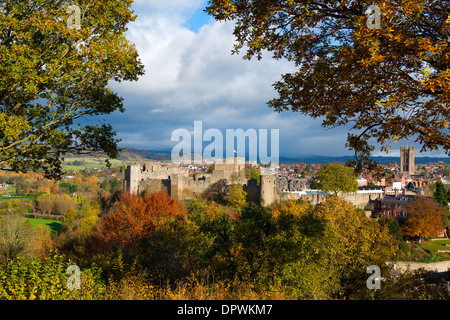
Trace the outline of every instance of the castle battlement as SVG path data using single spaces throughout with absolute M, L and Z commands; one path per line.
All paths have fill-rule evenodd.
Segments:
M 236 183 L 243 184 L 247 183 L 245 176 L 245 159 L 238 158 L 226 159 L 214 163 L 214 171 L 210 174 L 206 173 L 200 174 L 189 175 L 189 170 L 180 165 L 170 164 L 165 166 L 158 164 L 147 163 L 142 165 L 128 165 L 125 172 L 124 187 L 124 191 L 133 194 L 141 193 L 146 191 L 151 192 L 160 191 L 164 189 L 173 197 L 179 199 L 187 199 L 201 194 L 212 185 L 221 181 L 226 181 L 227 185 Z

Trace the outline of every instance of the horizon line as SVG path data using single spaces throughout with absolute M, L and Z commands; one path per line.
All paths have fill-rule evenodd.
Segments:
M 299 158 L 316 157 L 324 157 L 337 158 L 350 157 L 354 157 L 354 155 L 319 155 L 311 154 L 307 155 L 289 156 L 284 156 L 280 154 L 280 158 L 286 159 L 290 159 L 295 160 Z M 134 147 L 121 147 L 127 149 L 132 149 L 144 151 L 154 153 L 171 154 L 171 150 L 163 150 L 145 149 L 141 149 Z M 425 156 L 415 155 L 415 158 L 446 158 L 450 157 L 450 155 L 444 155 L 446 154 L 442 155 L 427 155 Z M 369 157 L 372 158 L 400 158 L 400 155 L 385 155 L 387 156 L 381 155 L 373 155 Z

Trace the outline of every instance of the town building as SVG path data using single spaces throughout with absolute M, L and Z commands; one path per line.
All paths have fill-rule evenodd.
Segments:
M 382 198 L 375 200 L 375 204 L 373 214 L 372 216 L 375 218 L 381 218 L 388 217 L 396 219 L 401 219 L 407 217 L 406 206 L 410 203 L 415 200 L 417 196 L 416 194 L 408 193 L 407 189 L 403 189 L 401 193 L 396 188 L 393 195 L 386 192 L 384 193 Z

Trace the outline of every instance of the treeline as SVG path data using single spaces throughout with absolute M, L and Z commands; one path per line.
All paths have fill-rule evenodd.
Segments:
M 12 173 L 0 172 L 0 183 L 6 182 L 10 187 L 0 191 L 0 214 L 26 214 L 49 219 L 62 219 L 68 210 L 72 208 L 78 210 L 84 199 L 95 198 L 101 201 L 122 190 L 122 185 L 120 176 L 121 168 L 111 168 L 101 173 L 89 174 L 79 172 L 74 175 L 60 181 L 51 181 L 42 177 L 42 175 L 34 173 Z
M 114 192 L 121 190 L 121 181 L 124 175 L 125 167 L 113 167 L 99 172 L 91 172 L 88 170 L 73 170 L 67 173 L 67 176 L 60 181 L 54 181 L 44 178 L 42 174 L 32 172 L 24 173 L 16 173 L 0 171 L 0 183 L 5 183 L 14 188 L 13 193 L 20 195 L 38 195 L 43 193 L 52 194 L 66 193 L 71 195 L 75 192 L 84 193 L 95 195 L 103 190 Z M 6 194 L 8 190 L 1 190 L 0 194 Z
M 72 292 L 62 285 L 54 297 L 84 299 L 327 299 L 448 299 L 448 290 L 441 284 L 426 284 L 422 273 L 401 275 L 397 277 L 390 276 L 387 262 L 395 260 L 401 252 L 402 239 L 388 224 L 369 219 L 352 205 L 336 197 L 330 197 L 326 202 L 314 207 L 305 201 L 292 201 L 275 204 L 269 207 L 247 204 L 238 208 L 221 205 L 212 201 L 198 200 L 180 202 L 171 198 L 164 192 L 144 195 L 112 195 L 106 203 L 92 199 L 82 204 L 79 210 L 69 210 L 65 215 L 62 232 L 38 247 L 45 249 L 26 254 L 17 253 L 16 257 L 9 257 L 0 270 L 0 280 L 18 276 L 13 270 L 31 270 L 51 283 L 45 285 L 54 288 L 53 281 L 62 281 L 63 265 L 76 264 L 86 276 L 80 290 Z M 32 290 L 38 281 L 43 299 L 51 296 L 43 284 L 28 274 L 24 274 L 29 280 L 20 282 L 20 286 L 11 290 L 7 283 L 0 283 L 0 298 L 40 298 Z M 367 268 L 370 264 L 379 266 L 384 280 L 379 291 L 370 291 L 367 287 Z M 48 269 L 60 276 L 44 277 Z

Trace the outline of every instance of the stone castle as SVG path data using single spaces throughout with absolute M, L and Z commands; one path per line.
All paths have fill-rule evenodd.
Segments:
M 174 198 L 180 200 L 187 200 L 202 197 L 206 191 L 216 184 L 222 183 L 226 185 L 229 184 L 238 184 L 247 185 L 249 180 L 245 178 L 245 161 L 239 158 L 234 159 L 214 164 L 214 171 L 210 174 L 206 173 L 189 175 L 189 171 L 180 165 L 172 164 L 163 165 L 159 164 L 128 165 L 125 172 L 125 176 L 123 188 L 125 192 L 135 194 L 144 192 L 151 193 L 165 190 Z
M 213 173 L 190 174 L 188 169 L 184 168 L 180 165 L 170 164 L 163 165 L 159 164 L 128 165 L 126 169 L 123 190 L 131 194 L 150 193 L 166 190 L 172 198 L 180 200 L 188 200 L 198 198 L 208 198 L 209 192 L 220 192 L 220 188 L 232 184 L 242 184 L 247 194 L 247 200 L 264 205 L 269 205 L 280 200 L 299 199 L 306 199 L 313 204 L 317 204 L 325 200 L 326 194 L 318 190 L 310 190 L 305 182 L 298 179 L 293 179 L 285 177 L 279 177 L 276 170 L 269 170 L 265 168 L 260 168 L 261 172 L 259 186 L 255 180 L 251 180 L 247 177 L 245 161 L 240 158 L 235 158 L 221 163 L 215 163 Z M 342 195 L 343 198 L 360 208 L 365 208 L 370 202 L 383 197 L 383 190 L 361 190 L 356 193 Z

